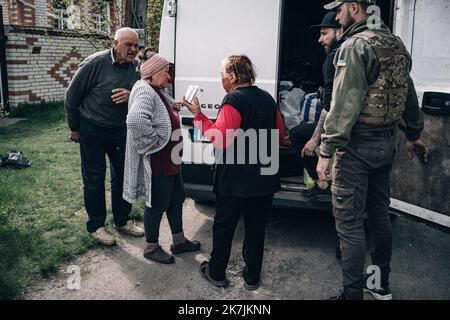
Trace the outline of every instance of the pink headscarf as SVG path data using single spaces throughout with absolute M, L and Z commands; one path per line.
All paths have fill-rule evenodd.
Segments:
M 140 68 L 139 68 L 142 80 L 143 79 L 147 79 L 156 74 L 168 66 L 169 66 L 169 62 L 164 58 L 158 54 L 156 54 L 141 64 Z

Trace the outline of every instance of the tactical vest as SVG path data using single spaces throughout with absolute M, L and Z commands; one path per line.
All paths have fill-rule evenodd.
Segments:
M 359 117 L 358 122 L 373 126 L 387 126 L 401 120 L 405 107 L 407 95 L 407 81 L 411 65 L 411 61 L 408 52 L 400 39 L 393 35 L 389 36 L 383 36 L 371 30 L 367 30 L 352 37 L 363 39 L 371 45 L 375 52 L 380 66 L 378 78 L 374 83 L 369 85 L 368 93 L 364 100 L 362 110 Z

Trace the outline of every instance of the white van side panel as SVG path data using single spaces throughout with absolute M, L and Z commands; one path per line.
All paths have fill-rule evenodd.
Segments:
M 413 68 L 411 73 L 417 92 L 419 103 L 422 104 L 424 92 L 434 92 L 450 94 L 450 32 L 448 32 L 448 19 L 450 15 L 450 0 L 397 0 L 396 7 L 395 33 L 401 37 L 412 57 Z M 428 144 L 430 151 L 430 163 L 426 165 L 421 164 L 417 159 L 409 160 L 407 157 L 405 136 L 401 134 L 399 140 L 399 149 L 391 176 L 391 187 L 392 197 L 417 206 L 450 216 L 450 198 L 449 194 L 450 184 L 450 116 L 431 115 L 424 113 L 425 127 L 421 138 Z
M 280 23 L 281 15 L 281 0 L 232 0 L 222 1 L 200 0 L 191 1 L 185 0 L 177 1 L 177 17 L 170 17 L 167 12 L 169 0 L 165 0 L 161 31 L 160 53 L 175 63 L 175 98 L 178 100 L 182 98 L 188 86 L 192 84 L 198 85 L 204 89 L 200 99 L 203 111 L 209 118 L 215 119 L 221 102 L 225 94 L 220 77 L 221 62 L 227 55 L 244 53 L 249 56 L 256 68 L 257 76 L 256 85 L 267 91 L 276 99 L 277 91 L 279 44 Z M 189 134 L 191 126 L 183 125 L 183 136 L 184 142 L 183 163 L 214 163 L 212 144 L 197 142 L 193 143 Z M 193 117 L 184 106 L 180 112 L 180 117 Z
M 175 93 L 177 98 L 181 98 L 186 90 L 189 84 L 197 84 L 204 88 L 204 92 L 201 98 L 201 102 L 205 107 L 205 114 L 214 117 L 225 93 L 220 80 L 220 70 L 221 62 L 226 55 L 246 53 L 257 68 L 257 85 L 266 90 L 276 98 L 278 70 L 279 27 L 280 23 L 280 0 L 231 0 L 223 1 L 197 0 L 195 1 L 178 1 L 178 6 L 176 34 L 176 45 L 175 68 L 176 72 L 175 85 Z
M 395 27 L 395 33 L 401 37 L 412 56 L 413 64 L 411 75 L 415 83 L 420 102 L 422 102 L 423 92 L 430 91 L 434 91 L 450 93 L 450 45 L 450 32 L 448 32 L 448 19 L 450 16 L 450 0 L 398 0 Z

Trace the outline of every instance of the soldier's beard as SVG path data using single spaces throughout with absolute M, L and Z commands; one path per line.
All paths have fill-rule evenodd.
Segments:
M 324 48 L 325 54 L 326 54 L 330 53 L 335 46 L 336 42 L 337 42 L 337 38 L 335 37 L 331 40 L 331 42 L 329 45 L 325 45 Z
M 352 26 L 357 21 L 353 18 L 352 18 L 350 13 L 348 11 L 345 21 L 339 21 L 342 27 L 344 32 Z

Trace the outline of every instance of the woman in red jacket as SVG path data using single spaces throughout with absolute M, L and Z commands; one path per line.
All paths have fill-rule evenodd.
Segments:
M 219 287 L 226 287 L 229 283 L 225 274 L 229 260 L 234 232 L 241 215 L 244 215 L 245 233 L 243 248 L 245 267 L 243 271 L 244 287 L 248 290 L 256 290 L 260 284 L 260 274 L 262 266 L 266 225 L 270 217 L 274 193 L 280 188 L 278 168 L 269 174 L 263 170 L 268 169 L 268 165 L 260 156 L 262 150 L 276 151 L 269 155 L 271 163 L 278 163 L 278 140 L 270 137 L 278 137 L 278 128 L 283 130 L 281 137 L 285 136 L 283 123 L 275 101 L 270 94 L 254 85 L 256 75 L 252 63 L 246 55 L 231 55 L 224 59 L 221 70 L 222 85 L 227 93 L 223 101 L 215 124 L 201 112 L 200 104 L 197 97 L 192 105 L 185 100 L 181 101 L 195 115 L 194 124 L 211 141 L 223 158 L 216 157 L 215 177 L 213 190 L 216 196 L 216 211 L 213 227 L 213 247 L 210 260 L 202 263 L 200 267 L 201 274 L 212 284 Z

